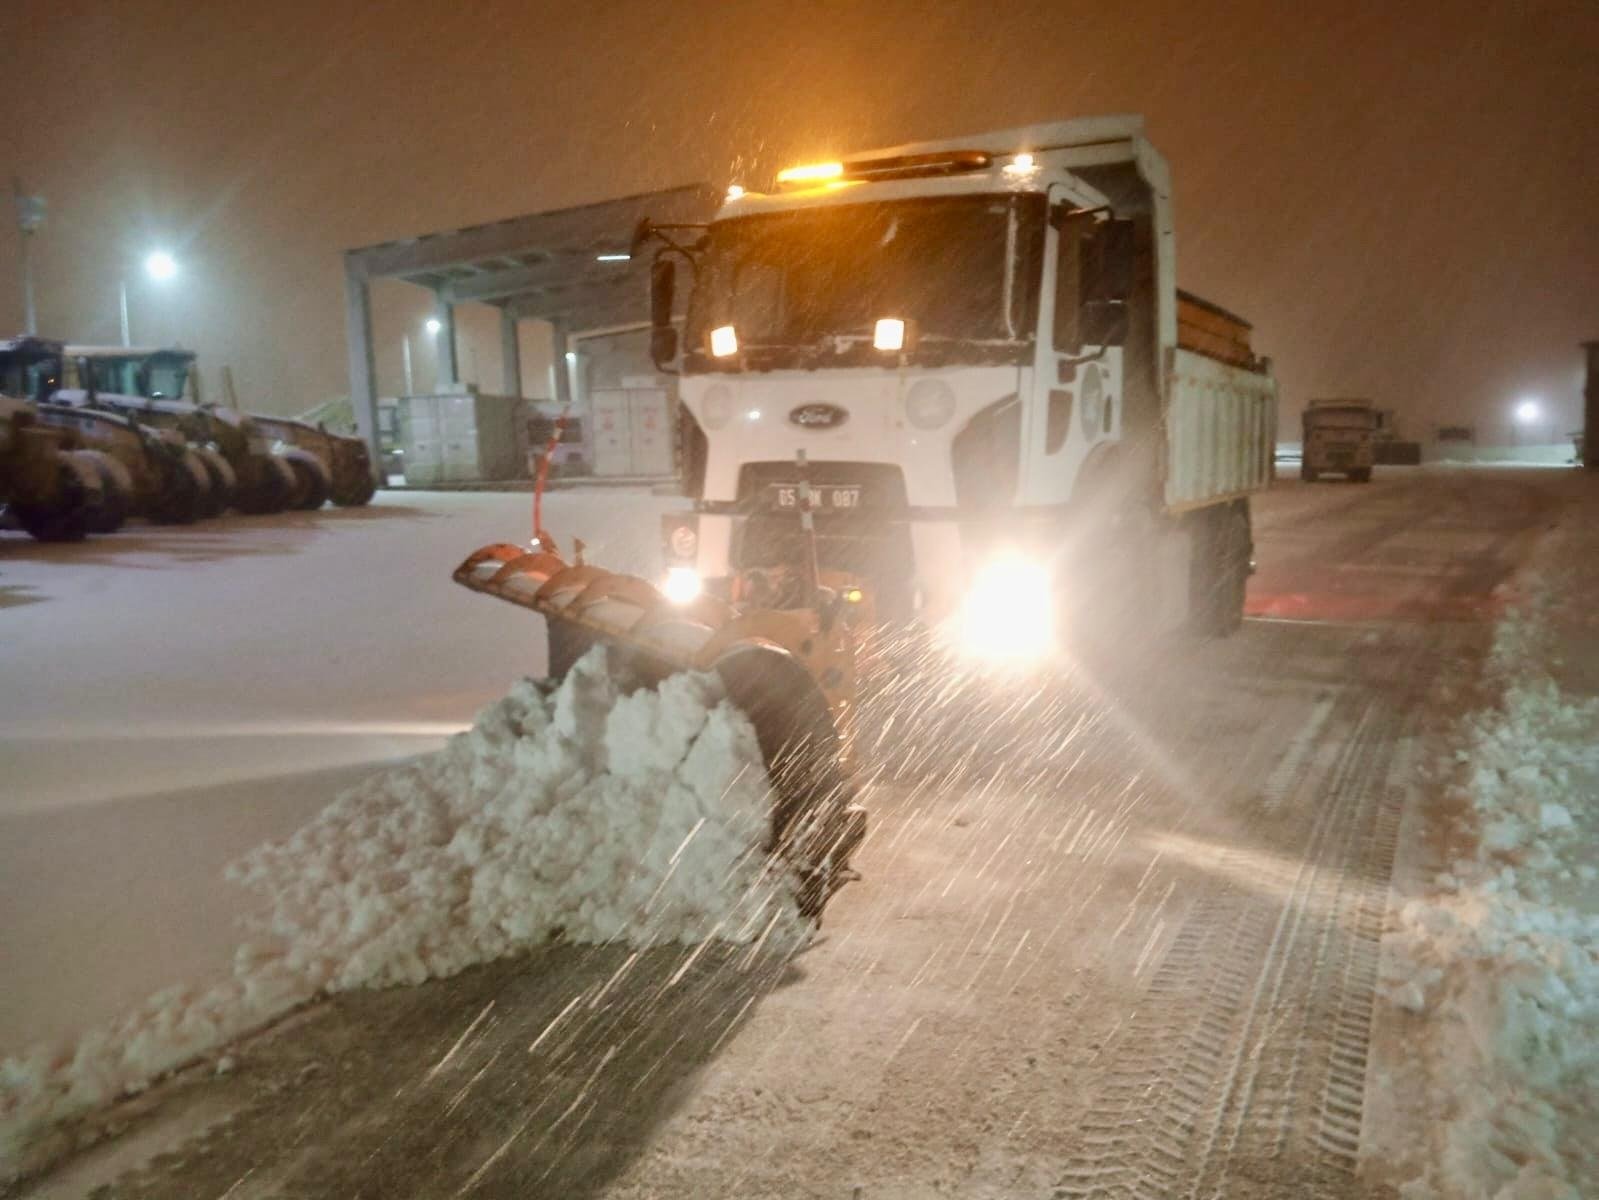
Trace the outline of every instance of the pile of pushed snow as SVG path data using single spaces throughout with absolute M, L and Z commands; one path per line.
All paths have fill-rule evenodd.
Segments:
M 1448 1100 L 1432 1129 L 1432 1158 L 1401 1191 L 1408 1200 L 1442 1197 L 1557 1198 L 1599 1195 L 1599 885 L 1599 701 L 1572 698 L 1536 666 L 1551 653 L 1538 622 L 1518 615 L 1501 626 L 1489 667 L 1502 691 L 1498 705 L 1470 719 L 1455 764 L 1475 837 L 1475 852 L 1435 879 L 1431 893 L 1405 903 L 1385 941 L 1384 974 L 1392 1001 L 1430 1023 L 1424 1034 L 1434 1089 Z
M 795 946 L 808 927 L 796 908 L 792 877 L 773 868 L 763 852 L 769 821 L 769 786 L 753 730 L 710 675 L 676 675 L 656 689 L 626 690 L 597 649 L 576 665 L 559 687 L 524 680 L 437 753 L 380 774 L 346 792 L 286 842 L 259 847 L 228 868 L 229 878 L 258 892 L 265 902 L 252 939 L 236 951 L 233 979 L 206 990 L 172 988 L 67 1050 L 46 1045 L 0 1064 L 0 1165 L 26 1132 L 126 1093 L 323 991 L 422 982 L 559 937 L 582 943 L 621 941 L 634 946 L 713 939 Z

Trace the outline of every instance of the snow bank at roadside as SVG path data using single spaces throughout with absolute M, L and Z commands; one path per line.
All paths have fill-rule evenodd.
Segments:
M 232 980 L 208 989 L 172 987 L 116 1023 L 91 1032 L 70 1048 L 44 1046 L 0 1064 L 0 1176 L 27 1133 L 128 1093 L 323 991 L 415 983 L 449 974 L 559 937 L 582 943 L 621 941 L 636 946 L 718 939 L 741 943 L 764 939 L 791 947 L 805 937 L 790 879 L 770 868 L 761 848 L 767 831 L 768 785 L 752 727 L 723 697 L 715 676 L 679 674 L 653 689 L 625 692 L 608 671 L 603 651 L 593 651 L 556 688 L 524 680 L 440 751 L 351 788 L 287 841 L 259 847 L 228 868 L 229 878 L 261 895 L 264 910 L 251 940 L 237 949 Z
M 1555 651 L 1546 621 L 1535 612 L 1512 615 L 1498 628 L 1488 676 L 1500 695 L 1497 705 L 1468 719 L 1453 768 L 1475 849 L 1436 878 L 1429 893 L 1404 903 L 1383 948 L 1385 981 L 1391 1001 L 1427 1023 L 1415 1031 L 1416 1066 L 1430 1072 L 1434 1121 L 1426 1122 L 1430 1147 L 1421 1162 L 1413 1145 L 1377 1145 L 1377 1155 L 1410 1160 L 1411 1179 L 1400 1190 L 1405 1199 L 1559 1200 L 1599 1195 L 1599 800 L 1599 700 L 1572 697 L 1541 667 Z

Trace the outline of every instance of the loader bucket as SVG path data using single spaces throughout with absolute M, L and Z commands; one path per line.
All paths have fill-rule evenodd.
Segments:
M 865 819 L 845 770 L 841 729 L 853 702 L 854 675 L 844 622 L 823 622 L 810 611 L 737 611 L 731 604 L 706 595 L 682 606 L 669 602 L 646 580 L 586 565 L 569 565 L 555 553 L 503 543 L 484 547 L 467 558 L 453 573 L 458 584 L 542 614 L 547 622 L 550 676 L 559 679 L 593 645 L 604 645 L 639 678 L 653 684 L 680 670 L 713 671 L 720 677 L 729 698 L 751 721 L 775 795 L 767 851 L 788 863 L 798 875 L 800 911 L 817 918 L 832 892 L 853 876 L 848 859 L 864 837 Z

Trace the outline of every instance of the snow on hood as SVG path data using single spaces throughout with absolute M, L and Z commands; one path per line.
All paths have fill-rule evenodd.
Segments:
M 31 1131 L 125 1095 L 324 991 L 420 983 L 559 938 L 578 943 L 624 942 L 635 947 L 714 939 L 794 950 L 810 928 L 796 910 L 793 879 L 766 858 L 770 789 L 753 729 L 710 674 L 676 674 L 654 689 L 626 690 L 597 648 L 580 661 L 559 686 L 524 679 L 438 752 L 380 773 L 340 795 L 319 816 L 285 841 L 260 846 L 226 869 L 229 878 L 259 894 L 264 904 L 251 940 L 236 951 L 233 978 L 208 990 L 179 986 L 159 993 L 122 1020 L 87 1034 L 73 1047 L 41 1046 L 0 1063 L 0 1180 L 7 1176 L 7 1161 Z

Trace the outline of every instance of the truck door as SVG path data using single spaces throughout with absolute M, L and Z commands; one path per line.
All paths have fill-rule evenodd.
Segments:
M 1121 349 L 1090 340 L 1108 334 L 1084 317 L 1084 271 L 1104 231 L 1104 212 L 1084 211 L 1058 184 L 1050 188 L 1050 216 L 1039 304 L 1039 326 L 1023 456 L 1023 503 L 1060 504 L 1070 500 L 1083 465 L 1098 445 L 1119 440 L 1121 433 Z

